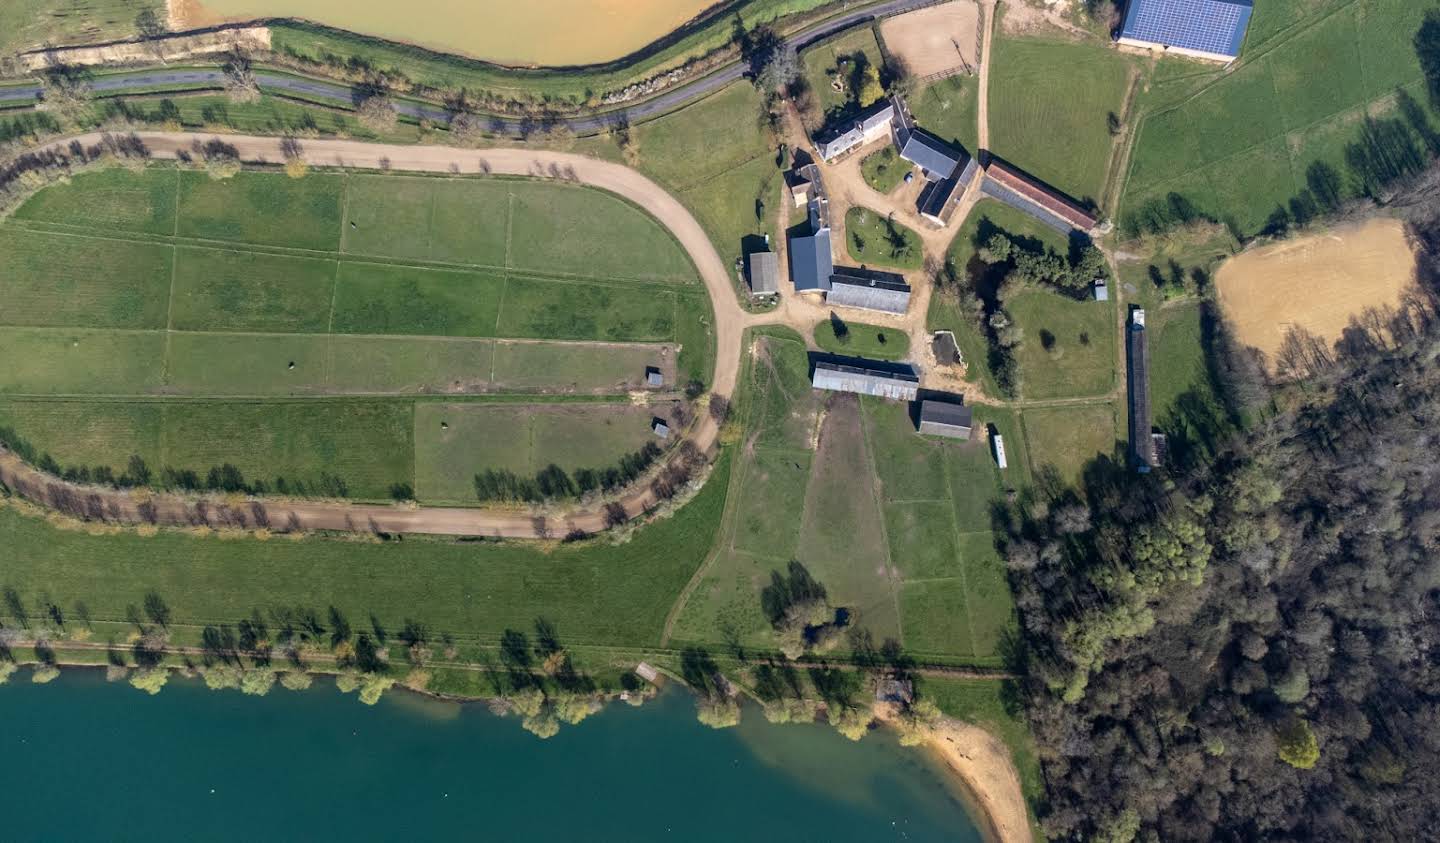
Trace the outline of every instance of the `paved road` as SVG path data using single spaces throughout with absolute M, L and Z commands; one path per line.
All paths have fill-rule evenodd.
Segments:
M 736 61 L 701 78 L 626 107 L 558 120 L 576 135 L 594 134 L 622 120 L 634 124 L 668 113 L 694 100 L 700 99 L 744 77 L 747 69 L 743 62 Z M 95 92 L 110 95 L 160 88 L 221 87 L 225 81 L 220 69 L 174 70 L 157 69 L 123 76 L 97 79 L 90 84 Z M 799 49 L 864 22 L 934 4 L 938 0 L 890 0 L 829 19 L 791 37 L 788 43 Z M 280 94 L 303 98 L 320 98 L 349 103 L 356 97 L 356 89 L 343 83 L 300 78 L 257 70 L 256 77 L 262 88 Z M 441 106 L 401 100 L 395 104 L 402 116 L 439 122 L 448 121 L 450 112 Z M 0 103 L 28 102 L 36 99 L 42 90 L 39 85 L 0 86 Z M 522 124 L 520 120 L 495 117 L 490 129 L 494 134 L 519 135 Z
M 744 328 L 756 320 L 738 306 L 730 272 L 701 226 L 679 201 L 646 177 L 628 167 L 573 154 L 522 149 L 459 150 L 454 147 L 376 144 L 344 140 L 305 140 L 300 154 L 316 166 L 431 172 L 479 172 L 561 178 L 590 185 L 624 196 L 666 226 L 694 261 L 709 294 L 715 318 L 716 364 L 711 393 L 729 399 L 736 387 Z M 573 531 L 598 532 L 607 528 L 605 512 L 591 509 L 553 515 L 542 526 L 533 513 L 508 509 L 422 507 L 407 509 L 392 506 L 300 501 L 266 501 L 257 508 L 246 504 L 245 524 L 295 529 L 425 533 L 529 538 L 560 537 Z M 120 522 L 154 521 L 171 525 L 226 524 L 227 515 L 212 501 L 210 510 L 197 511 L 193 501 L 178 495 L 157 494 L 146 504 L 154 509 L 148 518 L 140 503 L 127 492 L 77 488 L 41 474 L 0 447 L 0 481 L 40 504 L 72 511 L 77 501 L 97 516 Z M 234 147 L 244 161 L 275 164 L 285 159 L 281 138 L 224 134 L 223 142 Z M 155 158 L 174 158 L 213 138 L 208 134 L 136 132 Z M 718 437 L 718 424 L 706 412 L 686 435 L 703 451 L 710 452 Z M 635 517 L 660 502 L 647 486 L 631 490 L 621 502 L 628 516 Z M 63 150 L 75 140 L 88 147 L 101 143 L 104 135 L 94 133 L 58 141 L 36 151 Z

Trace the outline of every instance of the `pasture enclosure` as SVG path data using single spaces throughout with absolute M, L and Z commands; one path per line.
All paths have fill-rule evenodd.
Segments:
M 1277 243 L 1242 253 L 1222 263 L 1216 274 L 1219 303 L 1239 342 L 1264 352 L 1273 374 L 1287 333 L 1293 329 L 1303 330 L 1329 344 L 1337 340 L 1347 325 L 1370 308 L 1380 311 L 1397 306 L 1415 283 L 1415 258 L 1401 220 L 1381 219 Z
M 1277 0 L 1257 4 L 1241 60 L 1221 71 L 1167 58 L 1158 65 L 1151 89 L 1138 100 L 1142 111 L 1124 185 L 1120 221 L 1129 228 L 1145 225 L 1156 203 L 1169 204 L 1174 193 L 1200 213 L 1231 224 L 1245 236 L 1265 228 L 1278 208 L 1288 215 L 1292 199 L 1309 193 L 1312 201 L 1327 203 L 1327 177 L 1316 181 L 1312 167 L 1329 168 L 1340 198 L 1361 194 L 1371 180 L 1399 161 L 1423 155 L 1427 131 L 1399 112 L 1400 99 L 1410 97 L 1421 120 L 1434 121 L 1414 41 L 1431 4 L 1405 0 Z M 1352 162 L 1373 162 L 1357 169 Z
M 1006 302 L 1006 309 L 1024 332 L 1024 339 L 1015 353 L 1020 372 L 1020 392 L 1027 399 L 1074 397 L 1103 394 L 1114 385 L 1116 374 L 1115 336 L 1118 329 L 1114 302 L 1071 298 L 1049 289 L 1026 289 Z
M 979 65 L 979 5 L 971 0 L 954 0 L 887 18 L 880 24 L 880 33 L 887 49 L 901 61 L 911 75 L 922 78 L 972 71 Z
M 1101 203 L 1114 141 L 1107 122 L 1109 113 L 1120 114 L 1137 64 L 1135 58 L 1096 44 L 997 34 L 993 47 L 989 109 L 991 141 L 995 154 L 1078 200 Z
M 0 375 L 0 392 L 16 432 L 68 467 L 123 469 L 132 453 L 160 470 L 194 471 L 202 480 L 213 467 L 231 464 L 243 473 L 247 488 L 316 488 L 318 484 L 361 498 L 384 498 L 395 488 L 433 486 L 415 482 L 415 417 L 425 396 L 618 396 L 643 388 L 646 366 L 660 367 L 666 381 L 661 400 L 708 374 L 712 354 L 708 300 L 682 250 L 663 227 L 620 198 L 574 185 L 520 179 L 430 178 L 315 172 L 302 179 L 249 170 L 224 181 L 172 167 L 153 166 L 141 172 L 102 169 L 41 192 L 0 229 L 0 349 L 12 363 Z M 82 425 L 84 436 L 40 429 L 47 414 L 70 412 L 87 401 L 116 408 L 119 418 L 148 418 L 143 430 L 120 425 Z M 603 439 L 588 441 L 587 459 L 604 468 L 628 450 Z M 563 435 L 541 440 L 543 448 L 565 452 Z

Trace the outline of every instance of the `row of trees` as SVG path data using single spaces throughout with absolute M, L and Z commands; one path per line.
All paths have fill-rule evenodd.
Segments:
M 1045 828 L 1053 837 L 1113 840 L 1316 839 L 1416 840 L 1431 837 L 1440 799 L 1430 782 L 1440 770 L 1440 672 L 1430 654 L 1440 648 L 1440 630 L 1434 623 L 1440 577 L 1440 470 L 1431 441 L 1440 421 L 1440 325 L 1432 298 L 1415 299 L 1385 320 L 1354 323 L 1336 350 L 1312 354 L 1303 380 L 1280 399 L 1231 408 L 1257 421 L 1184 477 L 1142 479 L 1111 460 L 1096 460 L 1078 490 L 1048 475 L 1023 502 L 1007 510 L 1006 556 L 1022 619 L 1026 702 L 1049 784 Z M 1415 226 L 1426 281 L 1435 288 L 1440 214 Z
M 609 492 L 629 484 L 646 472 L 663 453 L 654 441 L 645 444 L 641 449 L 622 456 L 618 464 L 601 469 L 581 468 L 571 473 L 552 463 L 531 477 L 524 477 L 505 469 L 489 469 L 475 475 L 474 482 L 477 498 L 482 501 L 533 502 L 574 498 L 597 491 Z

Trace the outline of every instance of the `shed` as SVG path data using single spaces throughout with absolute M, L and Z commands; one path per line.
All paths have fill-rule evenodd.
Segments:
M 1148 473 L 1156 463 L 1154 447 L 1148 377 L 1149 357 L 1144 309 L 1135 308 L 1131 315 L 1131 323 L 1127 332 L 1127 371 L 1129 430 L 1133 462 L 1138 473 Z
M 981 187 L 983 193 L 1031 216 L 1062 233 L 1068 233 L 1072 229 L 1088 232 L 1097 226 L 1098 220 L 1076 202 L 1036 179 L 993 158 L 988 165 Z
M 918 429 L 919 433 L 966 440 L 970 439 L 973 415 L 970 407 L 958 404 L 931 400 L 921 401 Z
M 655 435 L 663 439 L 668 438 L 670 434 L 670 429 L 668 423 L 664 420 L 657 417 L 652 420 L 652 429 Z
M 750 253 L 748 260 L 748 277 L 752 294 L 757 295 L 774 294 L 778 292 L 778 258 L 774 252 L 765 251 Z
M 1104 279 L 1098 279 L 1094 282 L 1093 289 L 1094 301 L 1109 301 L 1108 285 Z
M 817 389 L 865 394 L 894 400 L 913 401 L 918 394 L 919 378 L 912 372 L 886 371 L 860 366 L 824 361 L 816 363 L 812 379 L 812 386 Z
M 660 387 L 664 385 L 664 380 L 662 372 L 658 367 L 651 366 L 646 368 L 646 382 L 649 387 Z
M 1119 44 L 1176 53 L 1202 59 L 1227 63 L 1238 58 L 1253 10 L 1253 0 L 1130 0 L 1117 37 Z
M 998 468 L 1002 470 L 1008 468 L 1003 438 L 1000 434 L 996 433 L 991 436 L 991 445 Z
M 908 309 L 912 290 L 904 281 L 902 276 L 890 273 L 843 267 L 838 267 L 833 273 L 826 302 L 834 305 L 872 310 L 903 315 Z

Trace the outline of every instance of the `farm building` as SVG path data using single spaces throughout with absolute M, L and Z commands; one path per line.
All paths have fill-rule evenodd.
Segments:
M 830 288 L 825 301 L 833 305 L 873 310 L 903 315 L 908 309 L 912 288 L 903 281 L 903 277 L 892 273 L 842 267 L 836 269 L 830 280 Z
M 1155 463 L 1155 451 L 1153 438 L 1148 376 L 1149 359 L 1144 310 L 1137 308 L 1131 313 L 1131 324 L 1127 333 L 1129 434 L 1136 471 L 1147 474 Z
M 918 428 L 920 433 L 960 439 L 970 439 L 973 415 L 971 408 L 963 405 L 937 401 L 926 400 L 921 402 Z
M 1031 216 L 1062 233 L 1068 233 L 1073 228 L 1087 233 L 1097 226 L 1097 219 L 1072 200 L 1016 169 L 993 158 L 987 166 L 982 188 L 983 193 Z
M 892 103 L 882 101 L 861 114 L 830 129 L 826 140 L 817 142 L 816 149 L 823 161 L 830 162 L 859 147 L 883 137 L 889 133 L 895 114 Z
M 919 378 L 912 373 L 883 371 L 831 362 L 816 362 L 811 385 L 817 389 L 856 393 L 903 401 L 914 401 L 918 392 Z
M 1108 285 L 1104 279 L 1097 279 L 1093 285 L 1093 296 L 1095 301 L 1109 301 Z
M 998 468 L 1003 470 L 1008 467 L 1005 448 L 1003 438 L 1000 434 L 996 433 L 991 436 L 991 443 L 994 456 Z
M 827 226 L 808 236 L 791 238 L 790 245 L 791 278 L 796 292 L 829 291 L 833 269 L 830 230 Z
M 1229 63 L 1238 57 L 1253 10 L 1253 0 L 1130 0 L 1117 37 L 1118 42 L 1123 45 L 1163 51 L 1206 60 Z
M 770 295 L 778 292 L 778 258 L 774 252 L 765 251 L 752 253 L 748 259 L 748 276 L 752 295 Z
M 967 156 L 967 161 L 959 171 L 944 179 L 927 184 L 918 198 L 917 209 L 924 218 L 938 226 L 943 227 L 947 225 L 955 208 L 978 169 L 978 165 L 974 159 Z
M 664 385 L 664 380 L 662 372 L 658 367 L 651 366 L 646 368 L 646 381 L 648 386 L 653 387 L 660 387 Z
M 652 430 L 655 435 L 663 439 L 669 437 L 670 429 L 667 422 L 657 417 L 652 420 Z
M 947 178 L 960 168 L 962 161 L 968 158 L 966 154 L 922 129 L 905 125 L 897 127 L 896 138 L 897 151 L 902 158 L 921 168 L 922 174 L 927 180 L 936 181 Z

